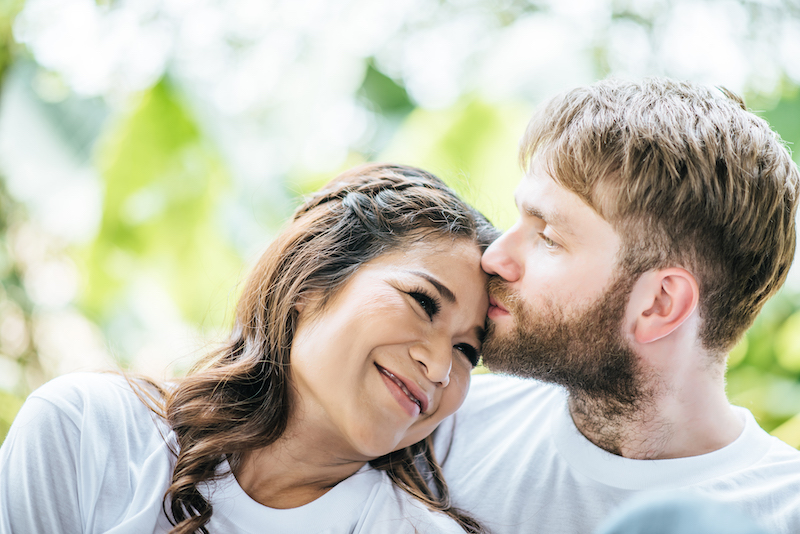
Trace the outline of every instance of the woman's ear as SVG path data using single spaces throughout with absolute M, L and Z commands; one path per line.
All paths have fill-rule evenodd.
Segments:
M 639 343 L 651 343 L 669 335 L 684 323 L 696 310 L 699 299 L 699 288 L 694 276 L 684 268 L 669 268 L 661 270 L 650 271 L 642 275 L 632 291 L 629 310 L 634 316 L 633 338 Z
M 299 294 L 296 298 L 295 302 L 294 307 L 298 314 L 302 314 L 309 304 L 309 300 L 307 292 L 304 292 Z
M 323 292 L 316 290 L 307 290 L 302 292 L 297 296 L 293 308 L 300 314 L 306 312 L 311 315 L 312 315 L 320 311 L 320 305 L 323 299 Z

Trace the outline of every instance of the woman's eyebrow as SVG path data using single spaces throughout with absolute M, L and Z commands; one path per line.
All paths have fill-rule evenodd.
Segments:
M 437 289 L 441 296 L 451 303 L 455 303 L 457 302 L 455 294 L 448 288 L 440 282 L 435 278 L 429 274 L 421 271 L 411 270 L 409 273 L 422 278 L 426 280 Z

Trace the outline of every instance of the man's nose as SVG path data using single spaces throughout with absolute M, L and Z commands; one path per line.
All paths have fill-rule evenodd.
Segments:
M 519 245 L 516 225 L 515 225 L 489 246 L 482 256 L 481 265 L 484 271 L 489 274 L 497 275 L 509 282 L 515 282 L 521 278 L 523 270 L 521 262 L 519 259 Z

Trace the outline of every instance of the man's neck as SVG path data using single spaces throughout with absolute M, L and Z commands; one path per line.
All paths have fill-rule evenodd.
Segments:
M 726 398 L 721 376 L 719 380 L 666 385 L 650 383 L 643 387 L 641 398 L 634 405 L 624 405 L 616 402 L 591 398 L 579 392 L 571 392 L 569 399 L 569 407 L 572 418 L 579 431 L 597 446 L 609 452 L 631 459 L 663 459 L 695 456 L 717 450 L 731 443 L 741 434 L 744 425 L 732 409 Z

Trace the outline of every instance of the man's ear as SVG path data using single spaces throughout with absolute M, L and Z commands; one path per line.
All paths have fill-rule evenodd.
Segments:
M 669 335 L 684 323 L 696 309 L 699 299 L 699 288 L 694 276 L 684 268 L 669 268 L 644 273 L 634 286 L 629 305 L 629 312 L 635 315 L 633 332 L 634 338 L 638 343 L 650 343 Z

